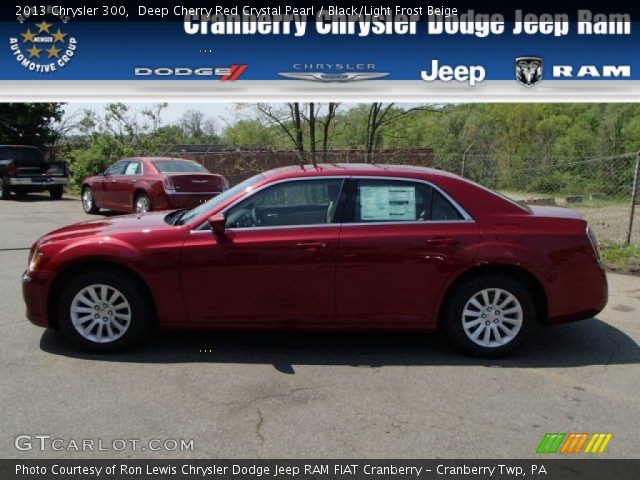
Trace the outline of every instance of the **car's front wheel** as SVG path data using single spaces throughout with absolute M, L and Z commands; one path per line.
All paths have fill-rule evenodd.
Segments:
M 451 296 L 445 311 L 444 324 L 446 332 L 453 343 L 469 354 L 486 357 L 498 357 L 510 353 L 520 346 L 538 319 L 534 301 L 530 291 L 518 281 L 508 276 L 486 275 L 463 283 Z
M 98 214 L 100 209 L 96 206 L 94 198 L 92 189 L 88 187 L 84 187 L 82 191 L 81 196 L 82 203 L 85 213 L 90 214 Z
M 151 308 L 142 289 L 134 279 L 121 272 L 105 270 L 100 272 L 84 272 L 68 281 L 62 291 L 58 305 L 57 316 L 60 328 L 66 337 L 81 348 L 95 352 L 112 352 L 126 348 L 138 341 L 148 333 L 152 326 Z

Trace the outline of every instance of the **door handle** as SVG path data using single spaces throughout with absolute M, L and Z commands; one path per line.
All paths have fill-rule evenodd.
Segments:
M 296 244 L 296 247 L 306 250 L 312 251 L 317 250 L 323 249 L 327 247 L 327 244 L 322 242 L 301 242 Z
M 425 240 L 428 245 L 438 246 L 456 245 L 459 243 L 459 239 L 451 237 L 436 237 Z

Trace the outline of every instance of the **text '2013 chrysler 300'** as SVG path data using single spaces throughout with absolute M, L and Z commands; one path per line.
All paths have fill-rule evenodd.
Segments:
M 437 170 L 416 167 L 343 164 L 280 168 L 255 176 L 192 209 L 105 218 L 62 228 L 43 236 L 33 245 L 22 285 L 29 319 L 36 325 L 57 328 L 79 346 L 99 352 L 120 350 L 143 338 L 154 325 L 169 329 L 345 329 L 444 330 L 455 344 L 471 354 L 494 356 L 514 351 L 537 324 L 549 325 L 589 318 L 601 311 L 607 302 L 607 286 L 595 239 L 586 222 L 571 210 L 551 207 L 524 207 L 465 179 Z

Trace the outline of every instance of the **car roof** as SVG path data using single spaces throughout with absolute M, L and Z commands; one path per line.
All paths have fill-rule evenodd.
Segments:
M 199 163 L 193 160 L 174 157 L 128 157 L 121 160 L 127 160 L 132 161 L 130 160 L 147 161 L 151 162 L 160 161 L 178 161 L 194 163 Z
M 437 176 L 455 178 L 460 178 L 456 175 L 439 169 L 418 166 L 402 165 L 380 164 L 342 163 L 334 164 L 302 165 L 280 167 L 264 172 L 263 175 L 268 178 L 278 176 L 285 178 L 292 177 L 327 175 L 374 175 L 393 176 L 394 174 L 400 176 Z

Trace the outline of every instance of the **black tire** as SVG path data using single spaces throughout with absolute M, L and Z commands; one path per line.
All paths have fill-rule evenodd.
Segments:
M 148 196 L 144 193 L 140 193 L 135 197 L 134 204 L 134 209 L 135 213 L 141 213 L 148 212 L 152 211 L 152 205 L 150 200 Z M 148 204 L 148 208 L 149 209 L 145 210 L 140 209 L 141 204 L 146 203 L 147 206 Z
M 64 191 L 62 186 L 58 185 L 50 188 L 49 187 L 49 192 L 51 200 L 58 200 L 62 199 Z
M 10 198 L 10 190 L 2 178 L 0 178 L 0 200 L 6 200 Z
M 123 350 L 142 340 L 152 329 L 152 307 L 150 301 L 142 288 L 134 278 L 120 271 L 106 270 L 80 273 L 67 282 L 62 291 L 57 306 L 57 319 L 59 327 L 67 339 L 80 348 L 97 353 L 109 353 Z M 115 288 L 128 303 L 128 309 L 121 310 L 122 303 L 110 308 L 130 315 L 130 321 L 118 338 L 101 343 L 97 341 L 98 336 L 97 331 L 99 327 L 103 333 L 107 334 L 106 317 L 103 323 L 99 317 L 96 321 L 105 325 L 101 326 L 97 323 L 93 328 L 88 327 L 94 320 L 93 314 L 88 314 L 90 318 L 82 325 L 88 328 L 93 333 L 83 336 L 74 325 L 71 316 L 71 309 L 74 298 L 87 288 L 94 285 L 104 285 L 110 288 L 107 292 L 107 296 L 112 296 Z M 99 316 L 107 314 L 105 310 L 95 313 Z M 111 332 L 116 332 L 115 327 L 110 327 Z M 86 338 L 92 335 L 97 339 Z
M 444 310 L 443 325 L 445 332 L 454 345 L 471 355 L 487 358 L 496 358 L 512 353 L 524 342 L 532 330 L 538 323 L 538 316 L 532 294 L 521 282 L 509 276 L 493 275 L 484 275 L 469 280 L 456 288 L 448 300 Z M 515 301 L 502 306 L 503 311 L 498 310 L 491 304 L 486 304 L 482 309 L 471 303 L 474 298 L 482 305 L 482 291 L 488 292 L 490 303 L 495 299 L 496 292 L 501 292 L 501 300 L 494 302 L 498 305 L 508 300 L 510 294 Z M 484 342 L 486 330 L 490 330 L 487 346 L 475 342 Z M 517 331 L 513 325 L 520 317 L 520 325 Z M 477 334 L 480 338 L 475 341 L 470 337 Z M 477 326 L 472 324 L 478 319 Z M 509 336 L 509 331 L 516 332 Z M 476 317 L 476 309 L 479 313 Z
M 81 200 L 83 208 L 85 213 L 94 215 L 99 213 L 100 208 L 96 206 L 91 187 L 84 187 L 81 192 Z M 90 201 L 84 197 L 89 194 Z

